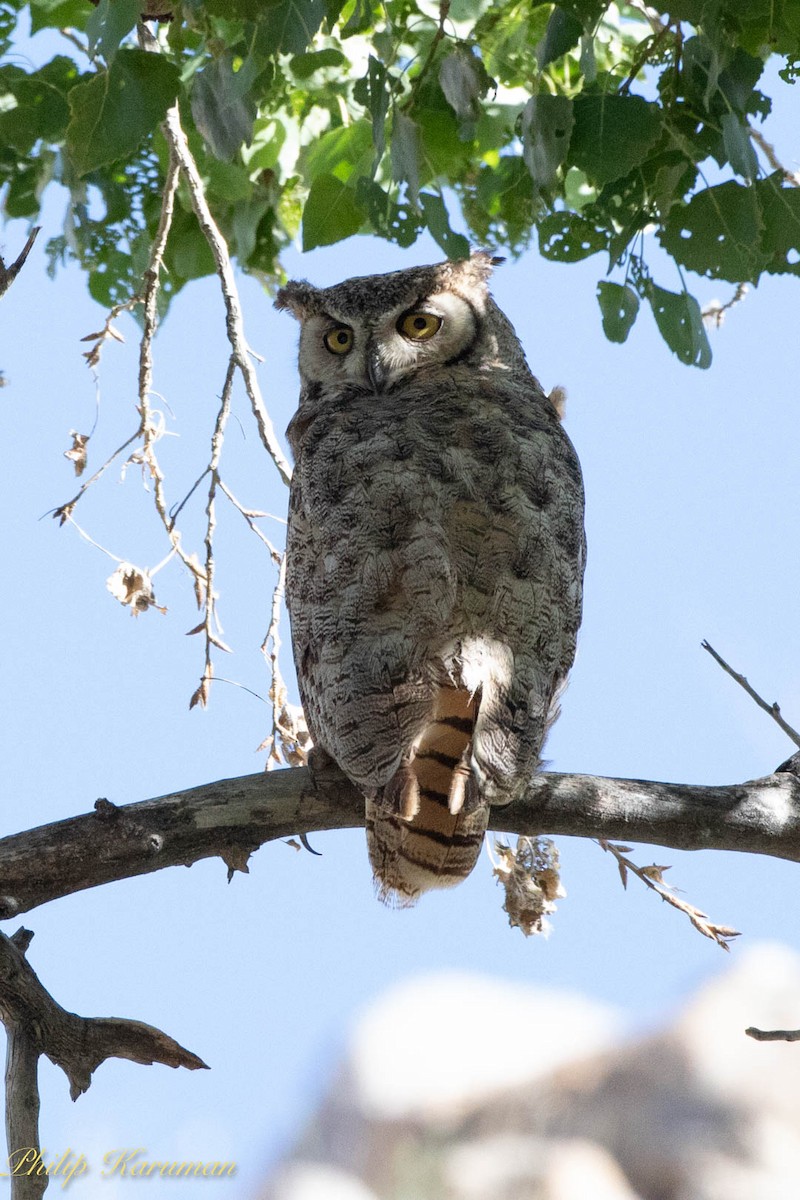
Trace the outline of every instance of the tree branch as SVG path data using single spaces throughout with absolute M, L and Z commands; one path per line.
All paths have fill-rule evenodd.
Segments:
M 106 883 L 219 856 L 231 871 L 245 870 L 249 855 L 267 841 L 315 831 L 364 826 L 364 801 L 357 789 L 333 766 L 312 774 L 309 768 L 299 767 L 220 781 L 123 807 L 99 799 L 94 812 L 0 839 L 0 919 L 11 918 L 57 898 Z M 545 833 L 656 844 L 687 850 L 710 849 L 739 850 L 800 862 L 800 757 L 796 756 L 771 776 L 728 786 L 705 786 L 547 773 L 536 776 L 524 797 L 507 807 L 494 810 L 490 825 L 497 830 L 534 837 Z
M 117 1057 L 148 1065 L 158 1062 L 173 1067 L 182 1066 L 192 1070 L 207 1067 L 201 1059 L 158 1029 L 138 1021 L 120 1018 L 84 1018 L 62 1009 L 42 985 L 19 946 L 14 940 L 0 933 L 0 1016 L 4 1024 L 24 1029 L 32 1040 L 36 1054 L 44 1054 L 68 1076 L 73 1101 L 89 1088 L 92 1073 L 106 1058 Z
M 119 1018 L 84 1018 L 63 1009 L 45 989 L 24 955 L 33 935 L 22 928 L 10 938 L 0 932 L 0 1017 L 8 1035 L 6 1071 L 6 1128 L 8 1152 L 6 1176 L 11 1175 L 11 1200 L 41 1200 L 48 1184 L 48 1174 L 41 1157 L 38 1124 L 39 1109 L 38 1060 L 43 1053 L 68 1076 L 73 1101 L 89 1088 L 93 1071 L 108 1057 L 123 1058 L 146 1065 L 158 1062 L 174 1068 L 207 1069 L 203 1061 L 161 1031 L 141 1022 Z M 82 1173 L 80 1161 L 75 1161 L 72 1172 Z
M 5 266 L 2 256 L 0 256 L 0 298 L 8 290 L 23 266 L 33 246 L 41 227 L 37 226 L 33 228 L 22 250 L 15 261 L 9 267 Z

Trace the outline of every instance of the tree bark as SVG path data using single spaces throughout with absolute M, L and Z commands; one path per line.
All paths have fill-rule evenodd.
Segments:
M 232 871 L 247 870 L 248 856 L 266 841 L 323 830 L 364 826 L 364 798 L 335 766 L 314 772 L 302 767 L 223 780 L 122 807 L 98 799 L 93 812 L 0 839 L 0 920 L 13 917 L 60 897 L 117 880 L 219 856 Z M 687 850 L 710 849 L 738 850 L 800 862 L 800 754 L 767 777 L 727 786 L 706 786 L 547 773 L 535 776 L 525 796 L 508 807 L 493 810 L 491 828 L 529 836 L 551 834 L 651 843 Z

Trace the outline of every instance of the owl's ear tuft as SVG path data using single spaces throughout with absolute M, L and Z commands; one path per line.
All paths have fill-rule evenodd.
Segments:
M 495 266 L 499 265 L 506 260 L 502 257 L 495 256 L 491 250 L 474 250 L 468 259 L 455 261 L 448 264 L 453 276 L 468 281 L 474 286 L 486 286 Z
M 301 320 L 319 309 L 318 290 L 304 279 L 299 281 L 291 281 L 278 291 L 274 304 L 275 309 L 290 311 L 297 319 Z
M 472 251 L 470 258 L 470 263 L 482 274 L 484 278 L 488 278 L 492 273 L 494 268 L 504 263 L 506 260 L 504 256 L 498 256 L 488 249 Z

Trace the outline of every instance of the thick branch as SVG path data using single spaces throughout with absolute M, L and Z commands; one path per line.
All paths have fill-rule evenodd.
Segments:
M 7 1162 L 12 1169 L 23 1158 L 32 1165 L 32 1156 L 37 1153 L 40 1145 L 38 1123 L 40 1107 L 38 1084 L 38 1066 L 39 1052 L 33 1032 L 9 1014 L 6 1018 L 7 1048 L 5 1079 Z M 11 1200 L 41 1200 L 48 1185 L 47 1175 L 33 1170 L 29 1172 L 23 1168 L 11 1176 Z M 10 940 L 23 956 L 32 936 L 29 930 L 19 929 Z
M 300 767 L 225 780 L 119 808 L 105 800 L 98 801 L 93 812 L 0 840 L 0 918 L 9 918 L 65 895 L 118 880 L 219 855 L 232 871 L 246 868 L 248 855 L 269 840 L 321 830 L 364 826 L 364 801 L 356 789 L 335 767 L 316 774 L 316 788 L 309 768 Z M 794 758 L 775 774 L 749 782 L 724 786 L 701 786 L 557 774 L 537 775 L 525 796 L 508 807 L 493 811 L 491 824 L 494 829 L 531 836 L 545 833 L 658 844 L 687 850 L 720 849 L 744 851 L 800 861 L 800 779 Z
M 117 1057 L 148 1065 L 157 1062 L 173 1067 L 182 1066 L 193 1070 L 207 1066 L 200 1059 L 161 1031 L 141 1022 L 120 1018 L 83 1018 L 60 1007 L 42 985 L 19 946 L 11 939 L 0 933 L 0 1017 L 7 1028 L 23 1030 L 27 1034 L 29 1056 L 44 1054 L 67 1075 L 73 1100 L 89 1088 L 92 1072 L 108 1057 Z M 10 1154 L 18 1147 L 10 1145 Z

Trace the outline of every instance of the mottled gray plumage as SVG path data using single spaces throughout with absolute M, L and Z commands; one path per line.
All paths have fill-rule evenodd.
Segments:
M 407 903 L 428 887 L 457 883 L 475 864 L 490 806 L 514 801 L 536 770 L 545 733 L 557 714 L 557 697 L 573 659 L 580 616 L 584 559 L 583 492 L 578 460 L 551 401 L 531 373 L 513 327 L 488 294 L 492 256 L 478 252 L 471 259 L 350 280 L 322 290 L 300 281 L 281 289 L 276 303 L 300 319 L 300 406 L 287 432 L 297 462 L 291 488 L 287 567 L 287 598 L 300 691 L 312 737 L 365 793 L 370 857 L 382 894 Z

